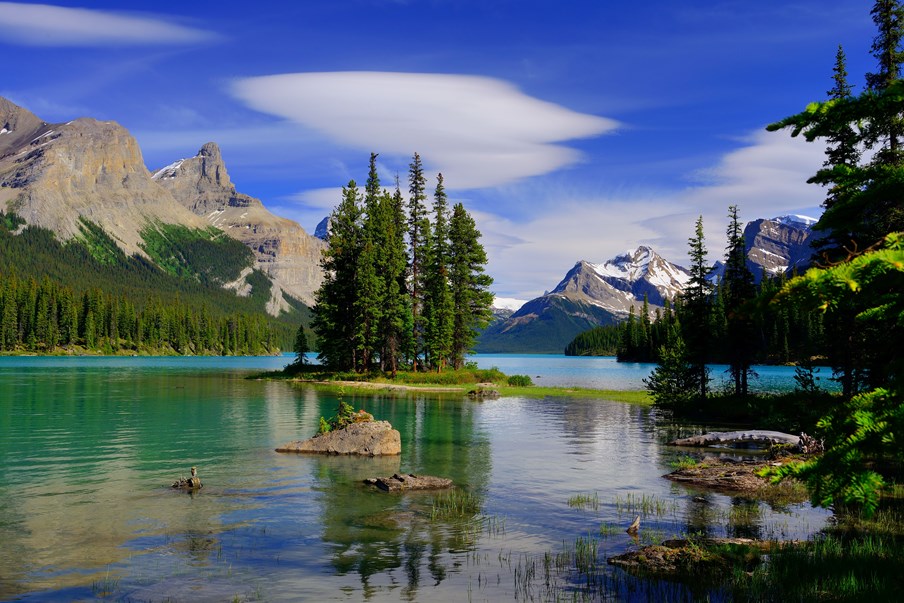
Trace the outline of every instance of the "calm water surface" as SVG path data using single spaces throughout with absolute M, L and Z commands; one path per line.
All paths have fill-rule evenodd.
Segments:
M 524 570 L 547 553 L 557 554 L 581 537 L 598 541 L 600 560 L 641 544 L 688 533 L 788 538 L 805 537 L 825 525 L 826 512 L 801 505 L 775 509 L 742 499 L 690 491 L 661 478 L 679 453 L 661 444 L 679 432 L 656 421 L 648 409 L 604 400 L 505 398 L 481 403 L 455 398 L 346 394 L 347 401 L 391 422 L 402 433 L 403 455 L 390 459 L 361 459 L 277 454 L 276 445 L 314 434 L 320 416 L 332 416 L 338 400 L 307 386 L 244 379 L 249 371 L 283 367 L 289 357 L 265 358 L 0 358 L 0 600 L 57 601 L 105 599 L 137 601 L 326 600 L 476 601 L 545 598 L 538 582 L 525 592 Z M 478 363 L 532 376 L 538 384 L 573 384 L 615 389 L 649 372 L 640 364 L 620 376 L 610 359 L 500 356 L 476 356 Z M 431 518 L 435 493 L 391 495 L 366 488 L 360 480 L 401 471 L 447 476 L 476 499 L 479 508 L 462 519 Z M 171 490 L 168 485 L 196 464 L 206 486 L 194 496 Z M 623 532 L 636 512 L 644 516 L 639 542 Z M 555 575 L 555 583 L 566 589 L 578 578 L 567 569 Z M 616 598 L 635 599 L 636 592 L 618 586 Z M 579 494 L 591 501 L 581 509 L 568 502 Z M 653 502 L 647 509 L 630 508 L 639 499 Z

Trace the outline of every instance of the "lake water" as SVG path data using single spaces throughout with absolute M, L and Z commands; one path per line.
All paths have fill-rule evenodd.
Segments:
M 582 539 L 593 540 L 599 561 L 643 543 L 691 533 L 802 539 L 823 526 L 829 514 L 806 504 L 776 507 L 735 497 L 691 491 L 661 478 L 681 452 L 662 445 L 681 431 L 661 422 L 650 409 L 604 400 L 514 397 L 482 402 L 446 396 L 409 395 L 400 397 L 347 392 L 345 400 L 391 422 L 402 434 L 403 454 L 393 459 L 369 459 L 290 455 L 273 452 L 277 445 L 314 434 L 320 417 L 334 415 L 338 400 L 309 386 L 245 379 L 249 372 L 282 367 L 291 357 L 262 358 L 0 358 L 0 600 L 59 601 L 103 599 L 137 601 L 384 601 L 486 601 L 553 598 L 579 586 L 581 578 L 566 562 L 552 574 L 552 587 L 532 572 Z M 616 365 L 611 359 L 489 355 L 473 357 L 480 365 L 531 376 L 539 385 L 576 385 L 612 389 L 640 388 L 650 365 Z M 386 494 L 363 486 L 362 479 L 401 471 L 446 476 L 470 497 L 475 506 L 461 517 L 436 516 L 437 493 Z M 616 599 L 644 598 L 619 570 L 606 569 Z M 197 465 L 205 487 L 193 496 L 168 487 Z M 637 542 L 623 531 L 637 513 L 643 517 Z M 687 597 L 660 583 L 644 586 Z M 786 383 L 794 372 L 783 369 Z

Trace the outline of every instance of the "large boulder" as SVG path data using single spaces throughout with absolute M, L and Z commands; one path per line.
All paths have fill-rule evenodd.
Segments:
M 315 436 L 307 440 L 291 442 L 276 448 L 276 452 L 290 452 L 347 455 L 378 456 L 391 455 L 399 455 L 401 451 L 400 433 L 392 427 L 388 421 L 374 421 L 349 424 L 345 427 Z

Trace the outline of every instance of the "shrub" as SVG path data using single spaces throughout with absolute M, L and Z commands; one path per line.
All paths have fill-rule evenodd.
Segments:
M 527 375 L 512 375 L 508 377 L 508 385 L 516 387 L 527 387 L 533 385 L 531 378 Z

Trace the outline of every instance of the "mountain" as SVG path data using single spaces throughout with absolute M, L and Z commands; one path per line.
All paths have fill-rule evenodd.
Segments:
M 151 179 L 136 141 L 123 127 L 114 122 L 82 118 L 62 124 L 50 124 L 4 98 L 0 99 L 0 210 L 15 213 L 31 225 L 47 228 L 64 241 L 84 236 L 85 220 L 99 225 L 126 254 L 143 254 L 141 231 L 156 222 L 181 224 L 189 228 L 206 228 L 206 222 L 186 209 Z
M 85 118 L 52 125 L 6 99 L 0 97 L 0 211 L 17 215 L 28 225 L 48 229 L 60 242 L 81 241 L 98 261 L 111 263 L 117 257 L 139 257 L 175 276 L 233 290 L 240 295 L 266 301 L 266 311 L 275 316 L 302 303 L 310 304 L 322 277 L 319 262 L 323 242 L 307 234 L 297 223 L 271 214 L 256 198 L 237 192 L 226 171 L 218 146 L 206 143 L 195 157 L 181 160 L 151 174 L 146 167 L 136 140 L 118 123 Z
M 319 262 L 325 243 L 320 239 L 309 235 L 296 222 L 276 216 L 267 210 L 259 200 L 237 191 L 228 174 L 219 147 L 210 141 L 193 157 L 179 160 L 154 172 L 152 179 L 195 215 L 203 217 L 208 224 L 215 226 L 246 245 L 254 252 L 257 267 L 269 276 L 273 283 L 271 313 L 288 308 L 283 291 L 309 305 L 313 304 L 313 295 L 323 278 Z
M 681 293 L 689 278 L 687 270 L 664 259 L 649 247 L 642 246 L 600 264 L 579 261 L 552 292 L 528 302 L 508 318 L 498 315 L 479 338 L 476 351 L 486 353 L 559 353 L 576 334 L 593 327 L 615 323 L 626 318 L 632 306 L 639 311 L 645 294 L 651 307 L 663 306 L 665 299 L 672 299 Z M 765 273 L 772 276 L 806 268 L 812 254 L 809 239 L 815 219 L 796 215 L 787 215 L 769 219 L 758 219 L 747 224 L 744 231 L 749 266 L 758 282 Z M 716 261 L 711 277 L 716 282 L 725 268 L 721 261 Z
M 786 215 L 770 219 L 759 219 L 748 223 L 744 230 L 744 235 L 748 258 L 748 265 L 758 282 L 764 275 L 777 276 L 783 273 L 788 274 L 795 270 L 801 272 L 809 265 L 813 251 L 810 246 L 811 229 L 816 220 L 805 216 L 793 215 Z
M 571 339 L 580 332 L 601 325 L 612 324 L 626 318 L 632 306 L 639 309 L 645 294 L 651 306 L 661 306 L 665 300 L 678 294 L 689 279 L 689 273 L 683 268 L 665 260 L 649 247 L 642 246 L 599 265 L 583 261 L 578 262 L 552 292 L 528 302 L 506 320 L 493 322 L 480 337 L 475 350 L 484 353 L 513 353 L 517 352 L 560 353 Z

